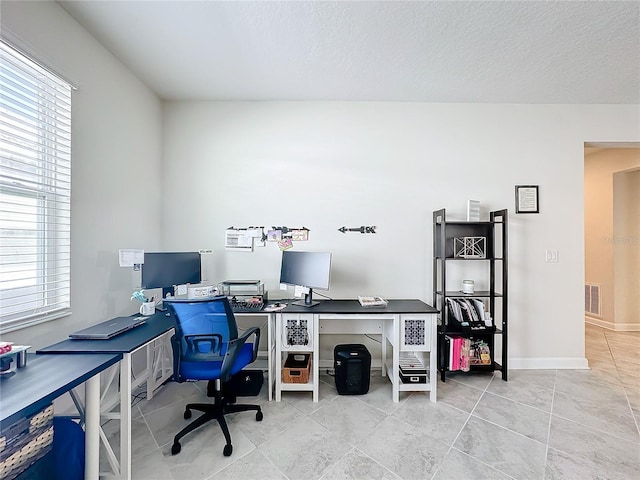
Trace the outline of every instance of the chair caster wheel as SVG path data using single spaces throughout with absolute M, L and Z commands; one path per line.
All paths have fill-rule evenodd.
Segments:
M 263 413 L 260 411 L 259 410 L 256 414 L 256 421 L 262 421 L 263 419 Z
M 192 416 L 192 414 L 191 410 L 185 410 L 184 415 L 184 419 L 190 419 Z
M 171 454 L 174 455 L 178 454 L 181 450 L 181 444 L 179 443 L 174 443 L 172 446 L 171 450 Z
M 231 456 L 233 449 L 232 445 L 230 444 L 226 444 L 223 450 L 223 455 L 226 457 Z

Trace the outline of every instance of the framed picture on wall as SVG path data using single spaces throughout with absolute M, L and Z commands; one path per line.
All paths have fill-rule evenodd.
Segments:
M 515 185 L 516 213 L 539 213 L 538 185 Z

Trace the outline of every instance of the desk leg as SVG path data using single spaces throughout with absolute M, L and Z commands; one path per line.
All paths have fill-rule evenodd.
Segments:
M 392 356 L 393 358 L 391 367 L 392 371 L 387 373 L 392 377 L 392 396 L 394 402 L 399 402 L 399 386 L 400 382 L 399 373 L 400 341 L 400 319 L 399 315 L 395 315 L 393 321 L 393 333 Z
M 431 344 L 430 347 L 430 357 L 429 380 L 431 384 L 430 397 L 430 402 L 436 402 L 437 398 L 437 385 L 438 381 L 437 362 L 437 317 L 432 314 L 430 321 Z
M 313 347 L 312 358 L 313 392 L 313 402 L 319 402 L 319 365 L 320 357 L 319 350 L 320 352 L 319 339 L 319 316 L 314 314 L 313 319 Z
M 268 400 L 271 401 L 273 400 L 273 375 L 274 365 L 273 367 L 274 355 L 273 332 L 275 320 L 275 314 L 268 314 L 267 326 L 267 330 L 268 340 L 267 344 L 268 352 L 267 356 L 268 364 L 267 368 L 269 373 L 267 375 L 268 379 Z
M 275 372 L 274 372 L 276 376 L 275 381 L 275 401 L 280 403 L 281 399 L 281 390 L 282 368 L 282 347 L 281 343 L 282 331 L 282 317 L 280 314 L 276 314 L 276 322 L 275 339 L 276 347 L 275 356 L 276 354 L 275 363 Z
M 123 354 L 123 358 L 120 363 L 120 457 L 121 479 L 126 480 L 131 480 L 131 395 L 132 387 L 131 372 L 132 364 L 131 353 Z
M 147 400 L 151 400 L 153 397 L 154 391 L 156 387 L 155 382 L 155 366 L 153 361 L 155 345 L 155 340 L 146 345 L 146 360 L 147 370 L 149 373 L 146 382 L 147 391 L 146 392 Z
M 100 375 L 96 374 L 85 382 L 85 467 L 84 476 L 85 480 L 97 480 L 99 476 L 99 453 L 100 439 L 99 435 L 100 425 Z
M 388 324 L 389 320 L 384 319 L 382 322 L 381 348 L 381 377 L 387 376 L 386 364 L 387 346 L 387 332 Z

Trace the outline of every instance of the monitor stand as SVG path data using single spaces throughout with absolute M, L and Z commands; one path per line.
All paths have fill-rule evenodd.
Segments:
M 291 305 L 301 306 L 306 307 L 312 307 L 319 304 L 321 302 L 317 301 L 313 301 L 309 303 L 308 303 L 304 300 L 300 300 L 298 301 L 292 302 Z
M 300 300 L 293 302 L 292 301 L 292 305 L 307 307 L 312 307 L 319 304 L 320 302 L 312 300 L 312 289 L 309 289 L 308 293 L 306 294 L 304 300 Z

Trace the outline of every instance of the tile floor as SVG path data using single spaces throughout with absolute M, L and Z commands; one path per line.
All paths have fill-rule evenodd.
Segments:
M 389 381 L 375 376 L 367 396 L 338 396 L 330 376 L 322 378 L 319 403 L 312 403 L 310 393 L 284 392 L 282 402 L 267 402 L 265 387 L 259 397 L 240 399 L 263 405 L 264 421 L 256 422 L 253 413 L 235 414 L 229 421 L 234 449 L 231 457 L 222 456 L 224 439 L 215 421 L 184 438 L 180 455 L 170 455 L 172 437 L 187 421 L 183 419 L 184 404 L 189 401 L 208 401 L 200 384 L 166 384 L 151 401 L 141 400 L 134 407 L 133 434 L 133 478 L 154 480 L 249 479 L 263 480 L 434 479 L 440 480 L 525 479 L 640 479 L 640 333 L 616 333 L 587 325 L 586 346 L 591 370 L 511 370 L 508 383 L 496 375 L 452 376 L 438 386 L 438 402 L 434 404 L 422 393 L 402 394 L 400 403 L 392 403 Z

